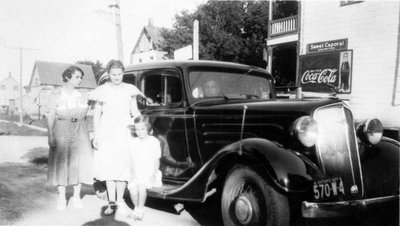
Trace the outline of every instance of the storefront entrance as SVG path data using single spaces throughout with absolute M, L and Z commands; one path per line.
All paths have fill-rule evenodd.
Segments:
M 271 72 L 275 80 L 275 85 L 278 87 L 283 86 L 287 87 L 288 86 L 296 86 L 296 72 L 297 50 L 296 52 L 297 45 L 296 42 L 280 44 L 272 48 L 272 68 Z

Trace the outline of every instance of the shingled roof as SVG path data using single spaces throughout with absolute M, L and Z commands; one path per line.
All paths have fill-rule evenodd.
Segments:
M 32 74 L 31 79 L 29 84 L 32 84 L 32 80 L 35 73 L 37 71 L 41 85 L 54 85 L 58 86 L 63 85 L 63 83 L 61 75 L 68 67 L 73 65 L 79 67 L 84 73 L 83 79 L 80 85 L 81 88 L 96 88 L 97 86 L 94 74 L 91 66 L 89 65 L 78 64 L 58 63 L 54 62 L 36 61 L 34 67 Z

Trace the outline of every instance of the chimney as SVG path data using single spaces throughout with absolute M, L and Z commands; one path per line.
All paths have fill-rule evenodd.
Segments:
M 149 27 L 153 27 L 153 18 L 149 18 L 148 21 L 148 25 Z

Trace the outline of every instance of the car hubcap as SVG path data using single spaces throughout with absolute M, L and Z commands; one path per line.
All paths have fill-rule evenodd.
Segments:
M 237 199 L 235 205 L 235 214 L 237 219 L 241 224 L 246 225 L 250 223 L 251 223 L 252 219 L 254 218 L 255 210 L 257 210 L 256 203 L 257 203 L 254 197 L 248 194 L 241 194 Z

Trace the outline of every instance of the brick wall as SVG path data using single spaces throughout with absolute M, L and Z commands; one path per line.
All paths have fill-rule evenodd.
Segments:
M 399 64 L 400 34 L 399 36 L 400 2 L 396 1 L 390 1 L 386 2 L 378 1 L 364 1 L 359 3 L 343 6 L 340 5 L 340 1 L 301 1 L 301 19 L 300 54 L 306 54 L 307 44 L 316 42 L 348 38 L 348 49 L 353 49 L 353 64 L 352 93 L 339 95 L 340 98 L 348 99 L 356 120 L 361 120 L 373 117 L 378 117 L 386 127 L 391 127 L 400 128 L 400 91 Z

